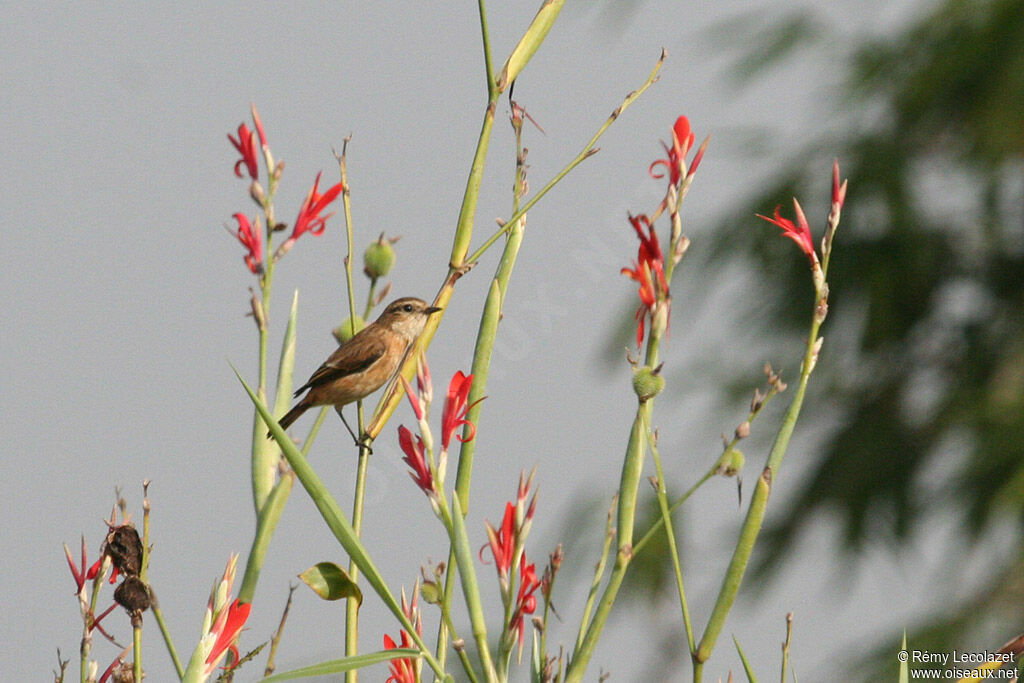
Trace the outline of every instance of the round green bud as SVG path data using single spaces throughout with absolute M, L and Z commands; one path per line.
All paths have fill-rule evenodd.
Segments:
M 382 232 L 379 239 L 371 243 L 364 252 L 364 272 L 370 279 L 376 279 L 387 276 L 393 266 L 397 256 L 390 240 L 385 238 Z
M 735 476 L 743 469 L 745 462 L 745 456 L 739 449 L 731 448 L 723 453 L 718 462 L 715 469 L 715 473 L 727 477 L 731 477 Z
M 440 604 L 441 600 L 441 590 L 439 584 L 429 581 L 425 581 L 420 588 L 420 594 L 426 604 Z
M 640 401 L 644 402 L 658 395 L 663 389 L 665 385 L 664 377 L 647 366 L 635 371 L 633 378 L 633 388 Z
M 351 318 L 347 318 L 340 325 L 332 330 L 332 334 L 340 344 L 346 342 L 354 336 L 352 332 Z M 355 320 L 355 333 L 360 331 L 367 325 L 361 316 L 356 315 Z

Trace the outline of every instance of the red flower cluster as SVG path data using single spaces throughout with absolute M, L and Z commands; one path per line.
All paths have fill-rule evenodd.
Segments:
M 292 247 L 298 238 L 307 232 L 317 236 L 324 232 L 326 225 L 326 221 L 333 216 L 333 212 L 324 216 L 320 215 L 338 196 L 344 188 L 343 183 L 339 182 L 326 190 L 322 195 L 319 191 L 319 183 L 322 173 L 318 173 L 313 186 L 303 202 L 289 238 L 279 247 L 274 256 L 275 262 L 286 254 Z
M 793 240 L 807 257 L 810 263 L 815 289 L 818 293 L 827 295 L 827 285 L 821 262 L 817 253 L 809 224 L 798 200 L 794 196 L 793 200 L 796 222 L 782 216 L 778 205 L 775 209 L 773 219 L 757 213 L 758 217 L 781 228 L 784 236 Z M 838 225 L 842 208 L 845 202 L 847 187 L 847 181 L 840 182 L 840 173 L 837 159 L 832 166 L 831 203 L 827 221 L 828 225 L 822 243 L 822 259 L 827 262 L 831 247 L 832 237 Z M 823 298 L 820 307 L 822 318 L 828 310 Z
M 655 167 L 664 166 L 667 171 L 671 186 L 677 186 L 683 178 L 685 173 L 685 178 L 691 178 L 695 173 L 702 159 L 705 149 L 705 145 L 701 146 L 687 169 L 685 160 L 695 140 L 695 135 L 691 130 L 689 121 L 686 116 L 679 116 L 675 122 L 672 132 L 673 143 L 671 148 L 663 144 L 667 155 L 667 159 L 658 159 L 649 166 L 649 173 L 653 178 L 660 179 L 665 177 L 665 171 L 655 172 Z
M 390 676 L 386 679 L 385 683 L 416 683 L 416 678 L 414 664 L 414 660 L 409 658 L 392 659 L 389 665 Z M 383 635 L 383 643 L 385 650 L 391 650 L 399 647 L 406 648 L 413 647 L 413 643 L 406 632 L 403 629 L 400 634 L 401 641 L 401 645 L 397 644 L 388 634 Z
M 86 581 L 94 579 L 101 568 L 104 557 L 102 554 L 97 561 L 87 568 L 87 551 L 84 536 L 81 541 L 81 568 L 77 567 L 71 555 L 70 549 L 65 545 L 66 558 L 76 584 L 76 594 L 81 592 L 85 585 Z
M 485 522 L 489 543 L 481 549 L 481 560 L 484 548 L 490 547 L 498 574 L 500 586 L 506 602 L 514 605 L 508 625 L 508 634 L 514 633 L 521 649 L 523 641 L 525 616 L 534 613 L 536 606 L 536 598 L 534 594 L 541 584 L 537 576 L 535 564 L 528 563 L 523 547 L 535 512 L 536 494 L 530 499 L 531 474 L 529 478 L 521 475 L 515 503 L 507 502 L 500 528 L 496 529 L 489 522 Z M 510 580 L 513 568 L 517 563 L 519 571 L 519 586 L 512 604 Z
M 204 674 L 208 676 L 211 674 L 226 651 L 231 651 L 235 662 L 240 660 L 236 643 L 237 639 L 249 616 L 252 605 L 248 603 L 240 603 L 237 598 L 228 607 L 221 610 L 211 628 L 211 633 L 216 633 L 217 635 L 213 648 L 205 661 Z
M 390 675 L 384 683 L 417 683 L 417 670 L 418 660 L 411 658 L 392 659 L 389 667 Z M 418 582 L 413 591 L 413 597 L 411 603 L 407 601 L 403 587 L 402 598 L 402 611 L 413 625 L 418 635 L 422 636 L 422 619 L 418 607 Z M 403 628 L 400 633 L 401 648 L 417 648 L 407 632 Z M 388 635 L 384 634 L 383 641 L 385 650 L 395 649 L 400 646 Z
M 210 676 L 228 651 L 232 652 L 235 665 L 239 662 L 238 652 L 236 642 L 250 614 L 252 605 L 248 603 L 241 603 L 237 598 L 229 604 L 223 604 L 230 596 L 235 576 L 237 555 L 232 555 L 221 579 L 215 586 L 208 601 L 207 614 L 209 629 L 203 636 L 203 642 L 208 642 L 209 636 L 214 636 L 214 642 L 204 662 L 201 674 L 204 680 Z M 201 641 L 200 648 L 204 647 Z
M 636 313 L 637 327 L 637 347 L 642 345 L 645 329 L 645 320 L 648 314 L 652 314 L 659 297 L 668 300 L 669 290 L 664 271 L 664 257 L 656 231 L 646 215 L 635 216 L 629 215 L 629 219 L 640 240 L 637 259 L 633 264 L 633 268 L 622 268 L 621 272 L 640 284 L 638 293 L 641 303 Z
M 432 452 L 432 441 L 426 419 L 426 409 L 432 393 L 429 371 L 423 362 L 418 378 L 419 391 L 414 391 L 406 379 L 400 376 L 401 381 L 420 426 L 422 435 L 414 435 L 412 431 L 403 425 L 398 428 L 400 446 L 405 455 L 403 459 L 412 469 L 410 475 L 419 487 L 430 497 L 436 496 L 435 483 L 428 458 L 428 451 Z M 438 476 L 443 479 L 443 471 L 452 437 L 460 426 L 468 425 L 468 435 L 464 438 L 460 435 L 455 437 L 460 441 L 469 441 L 475 437 L 475 427 L 465 416 L 473 404 L 468 404 L 468 395 L 472 387 L 473 375 L 467 375 L 459 371 L 451 378 L 442 413 L 442 447 L 437 466 Z

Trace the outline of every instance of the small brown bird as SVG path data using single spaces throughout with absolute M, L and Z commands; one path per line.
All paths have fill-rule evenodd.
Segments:
M 415 297 L 404 297 L 389 304 L 378 318 L 336 349 L 312 375 L 307 382 L 293 394 L 297 397 L 308 389 L 306 395 L 278 422 L 285 430 L 312 406 L 334 405 L 340 416 L 342 406 L 364 398 L 385 384 L 397 371 L 411 345 L 421 333 L 430 315 L 443 310 Z M 359 442 L 351 428 L 344 422 L 354 439 Z

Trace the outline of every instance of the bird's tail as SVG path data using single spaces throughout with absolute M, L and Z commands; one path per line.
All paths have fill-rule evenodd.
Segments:
M 300 401 L 279 420 L 279 423 L 282 429 L 288 429 L 310 406 L 304 401 Z M 273 438 L 269 430 L 266 437 Z

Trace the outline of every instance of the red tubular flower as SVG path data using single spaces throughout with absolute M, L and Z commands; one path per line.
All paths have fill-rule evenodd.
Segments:
M 495 529 L 489 522 L 485 521 L 490 546 L 501 583 L 506 586 L 511 567 L 515 545 L 515 507 L 510 501 L 506 506 L 503 520 L 500 529 Z M 483 548 L 481 548 L 481 560 Z
M 415 661 L 411 658 L 403 658 L 391 660 L 389 666 L 390 676 L 386 679 L 385 683 L 416 683 Z M 383 642 L 385 650 L 391 650 L 399 647 L 389 635 L 385 634 L 383 637 Z M 407 633 L 403 630 L 401 633 L 401 647 L 406 648 L 413 647 L 411 642 Z
M 533 593 L 540 587 L 541 583 L 537 576 L 535 564 L 527 564 L 525 552 L 521 556 L 520 573 L 520 583 L 517 596 L 516 606 L 509 624 L 510 631 L 516 631 L 519 645 L 521 651 L 524 637 L 524 619 L 525 615 L 534 613 L 536 608 L 536 598 Z
M 776 207 L 773 218 L 758 214 L 757 216 L 783 229 L 784 236 L 788 237 L 798 244 L 803 252 L 807 255 L 813 265 L 817 260 L 816 254 L 810 228 L 798 201 L 794 198 L 794 204 L 796 212 L 797 223 L 782 217 L 780 213 L 780 207 Z
M 228 649 L 233 652 L 236 663 L 239 659 L 237 648 L 235 644 L 238 637 L 247 620 L 251 610 L 251 604 L 241 603 L 237 599 L 228 606 L 220 611 L 211 629 L 211 633 L 217 634 L 213 648 L 205 661 L 204 676 L 210 676 Z
M 475 426 L 464 417 L 472 406 L 467 403 L 470 390 L 472 385 L 473 375 L 465 375 L 459 370 L 453 377 L 449 386 L 442 414 L 442 450 L 448 450 L 452 435 L 461 425 L 469 425 L 468 434 L 465 438 L 461 435 L 457 437 L 461 442 L 473 440 L 475 433 Z
M 419 488 L 429 495 L 434 494 L 434 481 L 425 454 L 425 447 L 421 436 L 415 436 L 415 442 L 412 432 L 403 425 L 398 428 L 399 436 L 399 443 L 402 450 L 406 455 L 403 459 L 413 470 L 410 475 Z
M 256 134 L 248 128 L 247 124 L 243 123 L 239 125 L 237 132 L 238 136 L 236 140 L 229 132 L 228 136 L 229 140 L 235 148 L 241 155 L 241 159 L 237 161 L 234 167 L 234 171 L 237 177 L 242 178 L 241 166 L 245 164 L 249 175 L 255 181 L 258 177 L 258 163 L 256 155 Z
M 343 189 L 343 184 L 340 182 L 331 187 L 323 194 L 319 194 L 319 183 L 322 173 L 318 173 L 313 187 L 308 194 L 302 205 L 294 226 L 290 240 L 295 240 L 307 231 L 314 235 L 320 235 L 324 231 L 326 220 L 333 216 L 333 213 L 323 216 L 319 215 L 334 201 Z
M 244 258 L 246 265 L 253 274 L 261 274 L 263 269 L 263 255 L 262 236 L 259 231 L 254 230 L 247 216 L 241 213 L 235 213 L 234 217 L 238 223 L 236 235 L 241 244 L 247 248 L 248 252 Z

